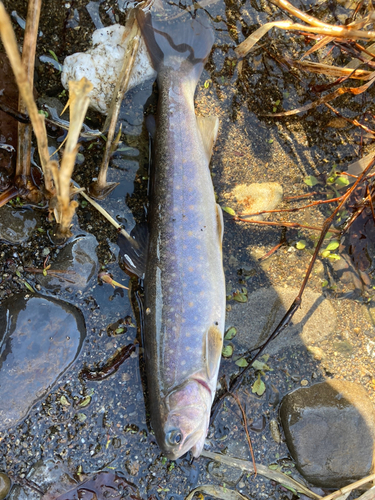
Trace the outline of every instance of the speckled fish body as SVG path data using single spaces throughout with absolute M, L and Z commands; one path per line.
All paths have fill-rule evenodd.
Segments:
M 175 459 L 191 449 L 194 456 L 200 455 L 208 429 L 211 406 L 214 398 L 221 355 L 225 314 L 225 285 L 222 261 L 222 238 L 223 226 L 221 210 L 216 203 L 209 167 L 209 163 L 218 125 L 217 118 L 196 119 L 194 105 L 194 91 L 213 42 L 213 34 L 210 27 L 202 21 L 189 19 L 189 27 L 180 24 L 165 28 L 166 38 L 151 18 L 142 18 L 141 26 L 158 73 L 159 100 L 154 145 L 154 158 L 149 215 L 149 242 L 145 280 L 145 356 L 152 425 L 160 448 L 170 458 Z M 159 53 L 155 56 L 155 46 Z

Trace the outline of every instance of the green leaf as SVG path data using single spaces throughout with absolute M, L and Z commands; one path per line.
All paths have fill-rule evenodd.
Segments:
M 247 294 L 238 292 L 235 292 L 233 295 L 233 299 L 238 302 L 243 303 L 247 302 L 248 298 L 247 299 Z
M 210 79 L 209 79 L 205 81 L 204 84 L 204 88 L 207 88 L 205 89 L 209 88 L 210 84 L 212 80 Z
M 87 418 L 87 416 L 83 413 L 79 413 L 78 412 L 77 417 L 80 422 L 84 422 Z
M 48 51 L 57 62 L 58 62 L 58 59 L 54 51 L 49 49 Z
M 125 328 L 120 327 L 119 329 L 118 327 L 115 331 L 116 334 L 122 334 L 125 330 Z
M 242 368 L 246 367 L 247 365 L 248 367 L 248 363 L 245 358 L 241 358 L 239 359 L 234 363 L 238 366 Z
M 233 352 L 233 347 L 230 345 L 228 345 L 224 347 L 223 346 L 222 355 L 224 358 L 228 358 L 232 356 Z
M 88 406 L 91 401 L 91 397 L 90 396 L 86 396 L 83 400 L 79 402 L 78 407 L 83 408 Z
M 24 285 L 30 292 L 35 293 L 34 289 L 32 287 L 26 280 L 22 280 L 22 282 Z
M 278 100 L 275 102 L 275 106 L 278 106 L 280 104 L 280 100 Z
M 296 248 L 300 250 L 305 249 L 306 245 L 306 241 L 305 240 L 301 240 L 296 243 Z
M 268 371 L 272 369 L 265 363 L 258 360 L 256 360 L 252 363 L 252 367 L 257 371 Z
M 231 340 L 236 336 L 237 332 L 236 328 L 232 327 L 230 328 L 229 328 L 225 334 L 224 340 Z
M 322 287 L 324 287 L 328 286 L 328 281 L 326 280 L 325 279 L 322 283 Z
M 70 406 L 70 404 L 66 397 L 63 394 L 60 399 L 60 403 L 64 406 Z
M 266 389 L 266 387 L 264 383 L 261 379 L 260 374 L 258 374 L 258 378 L 254 383 L 252 387 L 252 392 L 257 394 L 260 396 L 262 396 Z
M 221 207 L 223 211 L 224 211 L 229 214 L 233 216 L 236 215 L 234 210 L 232 208 L 228 207 Z
M 307 176 L 304 180 L 305 184 L 311 187 L 315 186 L 319 182 L 317 178 L 313 176 Z
M 268 468 L 271 470 L 279 470 L 282 468 L 277 464 L 271 464 L 267 466 L 269 467 Z
M 340 187 L 344 187 L 349 185 L 349 178 L 348 180 L 347 176 L 341 176 L 337 178 L 335 182 Z
M 322 254 L 321 254 L 323 258 L 327 258 L 330 254 L 330 250 L 326 250 L 322 251 Z
M 340 260 L 340 256 L 336 254 L 330 254 L 328 257 L 329 259 L 334 260 Z
M 274 139 L 269 139 L 268 142 L 270 144 L 272 144 L 274 141 Z
M 333 240 L 327 245 L 326 250 L 332 251 L 337 249 L 339 246 L 339 241 L 335 240 Z

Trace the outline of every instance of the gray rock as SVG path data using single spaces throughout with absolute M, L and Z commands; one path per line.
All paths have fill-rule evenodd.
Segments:
M 38 216 L 34 211 L 25 209 L 14 209 L 6 205 L 1 207 L 0 218 L 0 240 L 13 244 L 18 244 L 28 240 L 38 223 Z
M 29 410 L 38 400 L 44 396 L 57 380 L 68 368 L 78 356 L 86 333 L 84 319 L 81 312 L 73 306 L 67 303 L 38 295 L 34 295 L 27 299 L 23 294 L 5 300 L 0 307 L 0 431 L 15 425 L 26 416 Z
M 46 276 L 41 275 L 37 275 L 38 282 L 47 290 L 55 292 L 61 289 L 65 289 L 70 288 L 74 291 L 83 290 L 87 287 L 91 279 L 96 278 L 98 270 L 98 260 L 96 250 L 98 243 L 95 236 L 89 234 L 78 236 L 72 241 L 66 244 L 52 264 Z
M 245 350 L 257 347 L 265 342 L 292 303 L 298 293 L 299 289 L 276 287 L 260 289 L 249 295 L 247 304 L 231 302 L 231 310 L 227 314 L 226 320 L 227 328 L 234 326 L 237 330 L 236 342 Z M 291 325 L 287 328 L 275 339 L 268 346 L 266 352 L 272 355 L 285 347 L 309 345 L 313 343 L 317 343 L 326 337 L 335 329 L 336 321 L 336 313 L 330 302 L 320 294 L 306 289 L 303 296 L 302 306 L 295 314 Z
M 5 499 L 9 492 L 11 484 L 9 477 L 4 473 L 0 472 L 0 500 L 1 500 Z
M 77 483 L 71 476 L 67 468 L 62 462 L 49 459 L 44 462 L 43 461 L 39 461 L 32 466 L 27 476 L 27 479 L 38 485 L 41 491 L 49 491 L 43 496 L 34 490 L 23 486 L 17 486 L 13 488 L 9 497 L 9 500 L 51 500 L 68 491 L 75 487 Z
M 280 406 L 280 415 L 288 447 L 299 471 L 310 482 L 315 485 L 330 488 L 339 488 L 374 472 L 373 458 L 375 451 L 375 415 L 372 403 L 363 387 L 354 383 L 338 380 L 331 380 L 306 388 L 301 388 L 294 391 L 285 396 Z

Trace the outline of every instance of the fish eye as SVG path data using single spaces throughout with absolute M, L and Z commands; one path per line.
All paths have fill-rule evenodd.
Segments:
M 180 431 L 178 430 L 173 430 L 168 433 L 166 437 L 169 444 L 172 445 L 177 445 L 181 443 L 182 439 L 182 435 Z

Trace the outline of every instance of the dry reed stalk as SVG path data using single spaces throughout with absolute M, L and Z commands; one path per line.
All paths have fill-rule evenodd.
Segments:
M 110 157 L 113 153 L 116 143 L 119 139 L 119 135 L 113 143 L 113 141 L 120 108 L 125 93 L 128 87 L 129 82 L 136 55 L 138 50 L 140 38 L 140 28 L 136 19 L 134 9 L 130 14 L 127 22 L 130 29 L 129 41 L 125 54 L 119 78 L 114 92 L 108 117 L 104 128 L 109 125 L 105 150 L 97 180 L 90 185 L 90 193 L 94 198 L 102 199 L 116 187 L 119 183 L 107 183 L 107 174 Z
M 31 178 L 31 153 L 32 125 L 18 122 L 18 135 L 17 154 L 15 183 L 19 189 L 25 189 L 29 191 L 28 198 L 35 203 L 41 202 L 42 194 L 34 185 Z M 36 46 L 37 40 L 41 7 L 42 0 L 29 0 L 22 56 L 22 62 L 24 66 L 29 84 L 31 89 L 33 88 L 35 59 Z M 18 109 L 22 113 L 26 114 L 27 108 L 22 95 L 20 95 Z
M 9 16 L 6 11 L 2 2 L 0 0 L 0 35 L 12 68 L 20 94 L 27 109 L 37 141 L 39 155 L 44 175 L 45 189 L 50 198 L 54 192 L 51 173 L 47 167 L 49 159 L 48 147 L 48 143 L 44 120 L 44 115 L 39 114 L 33 95 L 32 89 L 28 81 L 28 77 L 20 57 L 15 36 Z
M 71 179 L 79 146 L 78 141 L 81 129 L 87 110 L 89 103 L 89 99 L 88 95 L 94 86 L 84 76 L 79 82 L 73 81 L 69 81 L 69 99 L 67 105 L 70 109 L 70 126 L 66 140 L 66 144 L 62 159 L 60 168 L 59 169 L 56 162 L 50 162 L 50 166 L 55 184 L 56 190 L 57 203 L 54 212 L 56 220 L 59 225 L 57 233 L 59 237 L 66 237 L 71 235 L 70 230 L 70 225 L 78 203 L 71 199 Z

